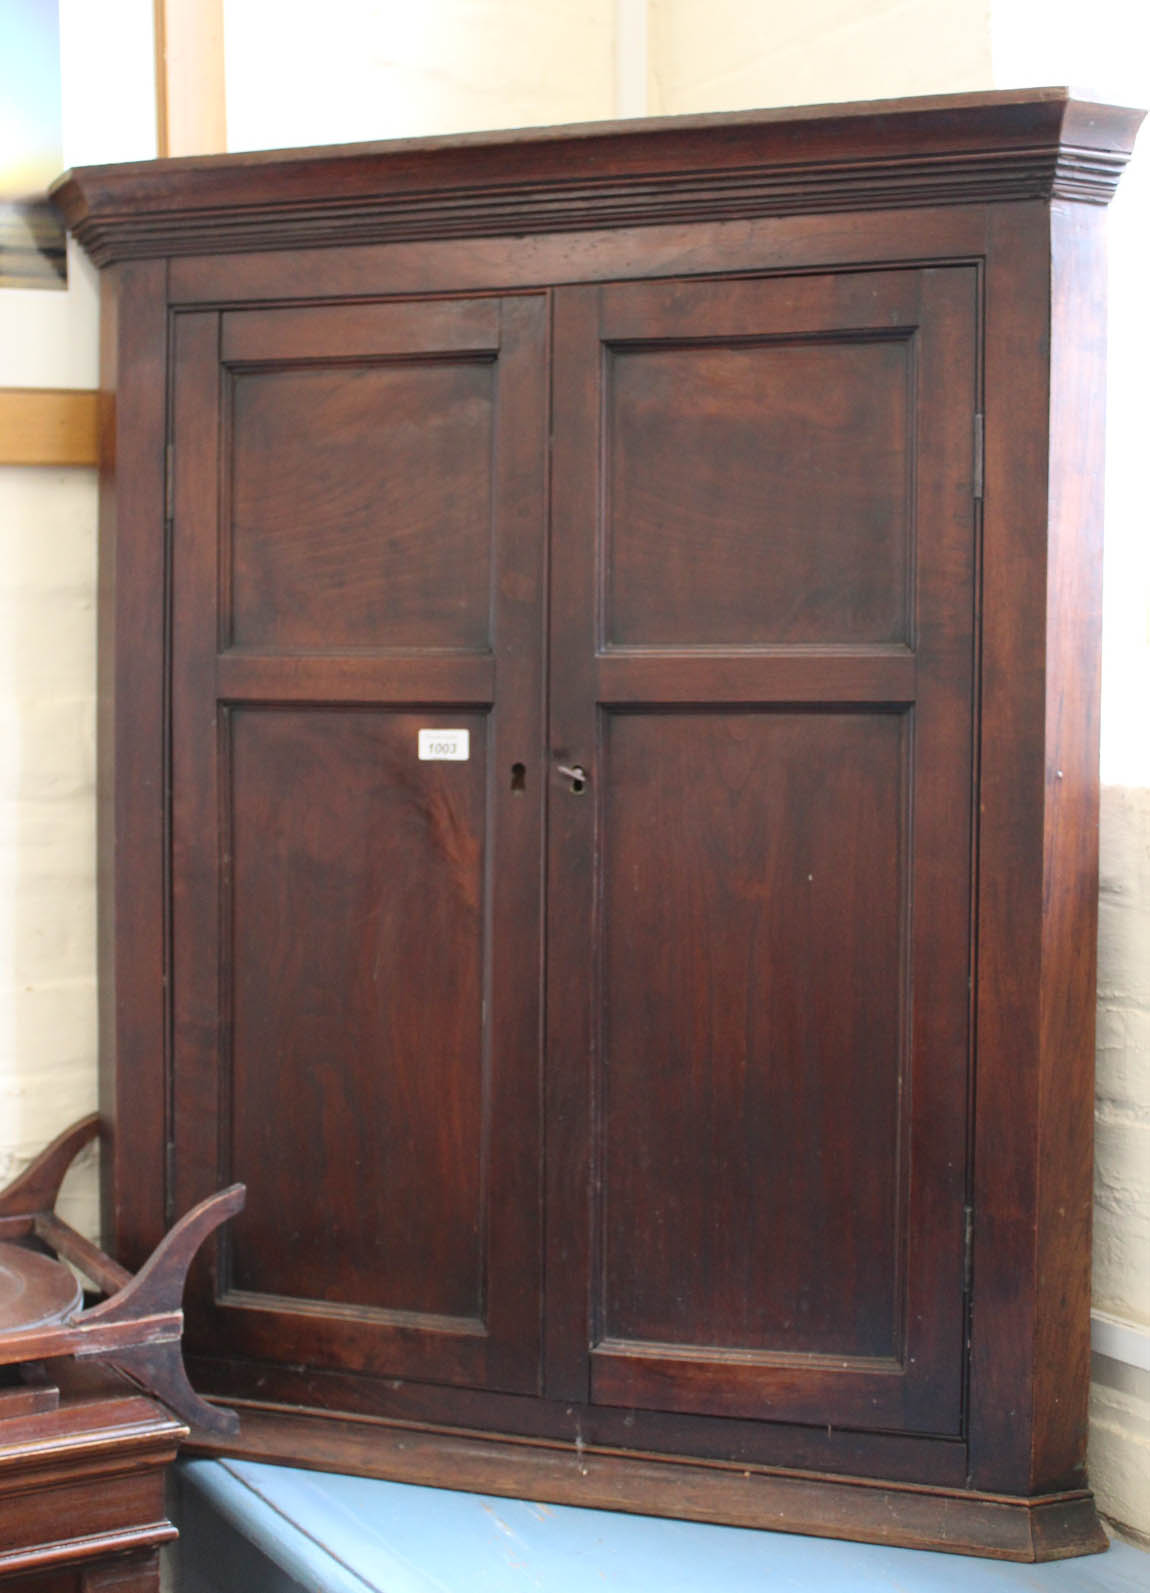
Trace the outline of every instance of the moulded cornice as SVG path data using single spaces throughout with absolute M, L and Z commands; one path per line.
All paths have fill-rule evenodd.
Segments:
M 479 135 L 82 168 L 61 178 L 52 192 L 65 221 L 98 264 L 147 257 L 458 238 L 911 207 L 1056 199 L 1105 205 L 1114 192 L 1143 113 L 1074 99 L 1066 89 L 1028 91 L 611 123 Z

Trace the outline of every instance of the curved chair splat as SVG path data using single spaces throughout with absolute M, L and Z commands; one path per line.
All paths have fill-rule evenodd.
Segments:
M 81 1150 L 99 1134 L 101 1120 L 98 1113 L 93 1113 L 66 1130 L 53 1141 L 13 1180 L 0 1193 L 0 1217 L 30 1216 L 52 1211 L 67 1171 Z

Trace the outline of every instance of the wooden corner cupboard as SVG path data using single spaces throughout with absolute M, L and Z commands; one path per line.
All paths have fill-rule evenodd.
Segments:
M 1102 222 L 1140 114 L 1039 90 L 89 168 L 58 185 L 62 213 L 104 272 L 105 476 L 101 535 L 102 983 L 108 1227 L 123 1262 L 138 1265 L 174 1213 L 239 1178 L 250 1204 L 193 1279 L 186 1341 L 198 1385 L 242 1411 L 240 1438 L 202 1448 L 495 1492 L 1033 1560 L 1104 1547 L 1083 1469 L 1087 1394 L 1104 324 Z

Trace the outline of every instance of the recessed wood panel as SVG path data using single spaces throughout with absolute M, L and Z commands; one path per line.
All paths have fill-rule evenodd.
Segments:
M 854 1357 L 897 1357 L 900 1351 L 899 1128 L 904 1023 L 903 798 L 906 718 L 894 713 L 757 713 L 612 715 L 607 751 L 604 904 L 606 988 L 604 1006 L 600 1335 L 605 1339 Z
M 225 544 L 230 550 L 230 642 L 237 647 L 330 651 L 351 648 L 448 648 L 480 650 L 489 645 L 494 364 L 490 358 L 440 358 L 380 363 L 255 368 L 234 372 L 231 397 L 230 526 L 225 526 Z
M 908 637 L 908 601 L 911 340 L 904 334 L 892 339 L 777 341 L 616 348 L 607 352 L 607 507 L 606 640 L 614 645 L 709 645 L 894 642 Z
M 230 1286 L 237 1290 L 473 1320 L 483 1314 L 482 1199 L 484 1064 L 483 1029 L 484 715 L 400 715 L 372 710 L 243 710 L 231 711 L 230 912 L 233 978 L 230 1102 L 233 1173 L 248 1183 L 248 1207 L 233 1240 Z M 467 762 L 420 762 L 416 734 L 427 725 L 469 728 L 471 757 Z

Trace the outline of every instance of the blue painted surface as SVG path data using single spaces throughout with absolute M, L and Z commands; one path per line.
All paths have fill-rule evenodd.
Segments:
M 1038 1565 L 1025 1565 L 484 1496 L 240 1461 L 197 1461 L 183 1467 L 185 1479 L 310 1593 L 529 1593 L 840 1593 L 1150 1593 L 1150 1555 L 1116 1542 L 1108 1554 Z

